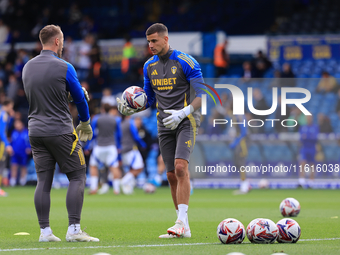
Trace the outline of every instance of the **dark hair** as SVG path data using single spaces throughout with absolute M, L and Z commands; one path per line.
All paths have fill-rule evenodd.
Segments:
M 107 114 L 111 109 L 113 107 L 109 104 L 106 103 L 102 105 L 102 107 Z
M 39 38 L 41 42 L 43 45 L 48 43 L 52 38 L 57 36 L 57 35 L 61 34 L 61 28 L 59 26 L 55 25 L 48 25 L 41 29 L 41 30 L 39 34 Z
M 5 106 L 10 105 L 8 104 L 13 104 L 13 101 L 11 99 L 7 98 L 3 101 L 2 105 Z
M 168 31 L 167 27 L 164 24 L 160 23 L 156 23 L 152 25 L 146 30 L 146 35 L 148 36 L 155 33 L 159 33 L 159 34 L 163 33 L 167 33 Z

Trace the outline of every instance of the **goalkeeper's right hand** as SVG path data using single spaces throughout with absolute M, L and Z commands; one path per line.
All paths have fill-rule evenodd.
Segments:
M 136 112 L 138 111 L 136 110 L 131 108 L 125 105 L 121 101 L 119 98 L 116 98 L 118 111 L 122 114 L 126 116 L 129 116 L 135 113 Z
M 84 122 L 80 121 L 80 124 L 76 127 L 76 131 L 77 135 L 79 132 L 79 139 L 84 142 L 88 141 L 86 140 L 91 140 L 93 136 L 93 132 L 90 123 L 90 118 L 88 121 Z

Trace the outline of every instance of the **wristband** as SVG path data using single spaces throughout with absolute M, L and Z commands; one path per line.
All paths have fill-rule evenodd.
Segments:
M 183 110 L 186 116 L 187 116 L 194 112 L 194 109 L 192 105 L 189 105 L 185 107 L 184 106 Z

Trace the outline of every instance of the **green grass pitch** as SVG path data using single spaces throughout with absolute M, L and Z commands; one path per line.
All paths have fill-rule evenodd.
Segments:
M 34 187 L 20 187 L 18 188 L 7 188 L 8 197 L 0 197 L 0 254 L 94 254 L 102 251 L 111 254 L 224 254 L 238 251 L 248 255 L 261 254 L 271 254 L 275 252 L 284 252 L 288 254 L 340 254 L 340 192 L 336 190 L 252 190 L 249 194 L 236 196 L 232 195 L 232 191 L 219 189 L 203 190 L 196 189 L 190 199 L 189 214 L 189 220 L 193 238 L 185 239 L 159 239 L 158 235 L 166 233 L 166 229 L 174 224 L 176 216 L 168 188 L 160 188 L 153 194 L 144 194 L 142 190 L 136 189 L 134 194 L 129 196 L 108 194 L 92 196 L 86 195 L 82 215 L 81 228 L 87 227 L 86 232 L 100 239 L 100 243 L 69 243 L 65 241 L 65 237 L 68 224 L 66 207 L 65 203 L 66 189 L 52 190 L 51 195 L 51 204 L 50 223 L 54 234 L 63 240 L 58 243 L 38 243 L 40 232 L 33 202 Z M 276 222 L 282 218 L 279 211 L 279 204 L 286 197 L 294 197 L 301 203 L 301 212 L 295 219 L 300 224 L 302 231 L 300 240 L 295 244 L 251 244 L 246 238 L 242 244 L 236 245 L 224 245 L 220 243 L 216 235 L 216 229 L 219 222 L 226 218 L 235 218 L 241 221 L 246 227 L 250 221 L 257 217 L 268 218 Z M 29 232 L 28 236 L 15 236 L 16 232 Z

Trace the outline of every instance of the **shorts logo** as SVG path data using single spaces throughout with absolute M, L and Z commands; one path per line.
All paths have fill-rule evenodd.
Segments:
M 191 140 L 187 140 L 189 141 L 185 142 L 189 148 L 190 148 L 192 144 Z
M 157 70 L 156 72 L 156 68 L 151 74 L 152 75 L 158 75 Z
M 177 69 L 177 68 L 178 67 L 175 66 L 171 67 L 171 71 L 174 75 L 176 73 Z

